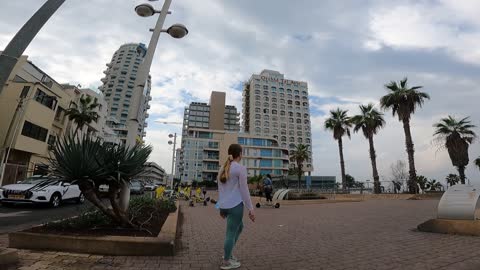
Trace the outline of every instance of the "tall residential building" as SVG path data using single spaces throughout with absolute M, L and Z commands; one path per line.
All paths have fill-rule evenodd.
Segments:
M 0 167 L 0 174 L 3 174 L 0 182 L 0 186 L 16 182 L 30 175 L 44 173 L 48 165 L 49 147 L 54 144 L 57 139 L 63 136 L 67 131 L 68 120 L 65 116 L 65 110 L 69 108 L 72 98 L 60 84 L 31 62 L 27 60 L 27 56 L 21 56 L 7 81 L 6 85 L 0 96 L 0 164 L 5 166 Z
M 193 128 L 210 130 L 227 131 L 234 131 L 238 132 L 240 130 L 239 119 L 239 114 L 235 106 L 225 105 L 226 92 L 220 92 L 212 91 L 209 103 L 192 102 L 189 106 L 185 108 L 182 135 L 182 142 L 179 159 L 180 166 L 177 166 L 176 175 L 180 175 L 181 180 L 193 180 L 212 179 L 212 170 L 203 171 L 203 160 L 218 155 L 218 150 L 209 151 L 207 147 L 203 149 L 204 145 L 198 142 L 197 138 L 189 136 L 189 129 Z
M 264 70 L 259 74 L 253 74 L 246 84 L 243 93 L 243 125 L 246 133 L 262 136 L 268 136 L 277 139 L 282 147 L 294 150 L 297 144 L 312 145 L 308 89 L 308 86 L 306 82 L 285 79 L 283 74 L 272 70 Z M 310 172 L 313 170 L 312 163 L 312 157 L 310 152 L 310 157 L 305 163 L 304 170 Z
M 146 120 L 149 116 L 147 111 L 150 107 L 149 102 L 152 99 L 150 95 L 151 87 L 151 77 L 149 76 L 143 92 L 134 93 L 135 85 L 134 85 L 139 67 L 145 56 L 147 49 L 143 43 L 129 43 L 121 46 L 114 54 L 110 63 L 107 64 L 107 68 L 104 72 L 105 76 L 100 80 L 104 83 L 99 88 L 105 96 L 105 99 L 108 105 L 108 110 L 110 113 L 107 120 L 108 124 L 120 138 L 122 143 L 126 143 L 128 131 L 127 130 L 128 120 L 133 117 L 128 115 L 131 100 L 133 95 L 141 95 L 141 105 L 137 111 L 139 118 L 139 127 L 137 131 L 137 139 L 142 140 L 146 136 L 145 128 L 148 126 Z

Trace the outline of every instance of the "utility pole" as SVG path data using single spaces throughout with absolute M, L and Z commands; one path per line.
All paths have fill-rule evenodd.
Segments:
M 48 20 L 65 1 L 66 0 L 48 0 L 25 24 L 17 33 L 10 42 L 5 49 L 0 55 L 0 95 L 8 79 L 19 58 L 43 26 Z

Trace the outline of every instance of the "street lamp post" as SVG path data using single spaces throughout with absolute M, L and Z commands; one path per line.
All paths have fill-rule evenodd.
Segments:
M 17 33 L 10 42 L 5 49 L 0 55 L 0 95 L 2 92 L 3 88 L 18 60 L 39 31 L 48 20 L 65 1 L 66 0 L 48 0 L 25 24 Z
M 165 0 L 162 8 L 160 11 L 156 10 L 149 4 L 142 4 L 137 6 L 135 10 L 138 15 L 142 17 L 150 17 L 159 12 L 159 16 L 148 46 L 144 59 L 139 68 L 139 70 L 135 80 L 135 90 L 131 102 L 129 112 L 129 120 L 127 138 L 127 145 L 134 145 L 136 142 L 139 124 L 140 114 L 143 113 L 140 109 L 143 101 L 143 91 L 146 85 L 153 58 L 160 34 L 163 32 L 167 33 L 174 38 L 182 38 L 189 33 L 187 29 L 183 24 L 175 24 L 164 31 L 163 26 L 167 15 L 170 14 L 169 10 L 172 0 Z
M 174 178 L 174 168 L 175 160 L 176 144 L 177 134 L 175 133 L 173 134 L 169 134 L 168 136 L 169 138 L 173 138 L 173 143 L 170 139 L 170 141 L 168 141 L 169 146 L 173 144 L 172 157 L 171 176 L 172 174 L 171 187 L 173 190 Z

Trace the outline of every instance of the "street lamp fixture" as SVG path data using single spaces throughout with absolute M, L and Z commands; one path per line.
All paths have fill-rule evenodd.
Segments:
M 148 17 L 152 16 L 156 13 L 159 12 L 155 10 L 152 5 L 148 4 L 141 4 L 135 7 L 135 11 L 139 16 L 144 17 Z
M 168 144 L 171 145 L 174 143 L 170 140 L 169 142 L 168 140 Z
M 173 24 L 173 25 L 169 27 L 166 31 L 171 37 L 178 39 L 182 38 L 188 34 L 188 29 L 182 24 Z

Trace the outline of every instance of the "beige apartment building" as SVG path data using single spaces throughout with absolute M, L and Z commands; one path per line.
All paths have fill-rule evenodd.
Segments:
M 307 82 L 286 79 L 284 75 L 277 71 L 269 70 L 264 70 L 258 74 L 253 74 L 245 85 L 243 93 L 243 124 L 245 132 L 257 135 L 276 138 L 282 147 L 287 148 L 291 151 L 299 144 L 312 146 L 312 141 L 308 87 Z M 312 152 L 305 163 L 304 170 L 310 173 L 313 171 Z
M 68 122 L 65 116 L 65 110 L 69 108 L 72 98 L 58 83 L 31 62 L 27 60 L 27 56 L 21 56 L 0 96 L 0 152 L 2 165 L 0 186 L 22 180 L 26 176 L 41 172 L 44 168 L 43 164 L 47 163 L 49 145 L 54 144 L 57 139 L 65 134 Z

